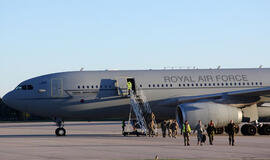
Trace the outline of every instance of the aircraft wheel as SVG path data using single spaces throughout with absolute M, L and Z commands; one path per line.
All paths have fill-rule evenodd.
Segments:
M 262 132 L 263 130 L 264 135 L 270 135 L 270 125 L 268 124 L 264 124 L 262 127 Z
M 246 132 L 247 124 L 243 125 L 241 128 L 241 132 L 243 135 L 247 135 L 247 130 Z
M 263 125 L 261 128 L 259 125 L 258 129 L 258 133 L 261 135 L 265 135 L 264 131 L 263 128 L 264 130 Z
M 250 136 L 254 136 L 256 134 L 257 130 L 257 129 L 254 125 L 246 124 L 242 126 L 241 129 L 241 133 L 244 135 Z
M 243 135 L 254 136 L 256 134 L 257 130 L 257 129 L 254 125 L 246 124 L 242 126 L 241 131 Z
M 65 136 L 66 134 L 66 130 L 63 128 L 57 128 L 55 131 L 56 136 Z

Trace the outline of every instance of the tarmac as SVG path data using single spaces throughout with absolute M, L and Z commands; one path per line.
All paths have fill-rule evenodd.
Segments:
M 133 136 L 125 137 L 121 135 L 121 122 L 65 122 L 65 128 L 67 131 L 67 136 L 63 137 L 56 137 L 54 133 L 56 127 L 53 122 L 38 122 L 34 123 L 0 123 L 0 160 L 16 160 L 20 159 L 29 160 L 43 160 L 47 159 L 54 160 L 126 160 L 146 160 L 153 159 L 157 154 L 160 159 L 204 160 L 209 159 L 232 160 L 257 160 L 266 159 L 270 160 L 270 136 L 236 136 L 236 146 L 228 146 L 228 136 L 224 135 L 215 136 L 213 147 L 207 143 L 203 146 L 197 146 L 195 135 L 191 136 L 191 146 L 183 146 L 183 136 L 178 136 L 177 138 L 147 137 L 144 136 L 140 137 Z

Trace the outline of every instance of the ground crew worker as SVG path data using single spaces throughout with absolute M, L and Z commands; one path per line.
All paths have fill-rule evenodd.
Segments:
M 198 142 L 197 140 L 197 145 L 200 145 L 198 144 L 202 145 L 203 141 L 202 143 L 203 133 L 203 129 L 204 131 L 203 126 L 200 119 L 198 122 L 198 123 L 195 128 L 194 132 L 194 134 L 196 130 L 197 134 L 197 138 Z
M 164 121 L 161 123 L 162 135 L 164 139 L 166 136 L 166 121 Z
M 227 126 L 227 130 L 229 137 L 229 145 L 235 146 L 234 145 L 234 138 L 235 130 L 236 126 L 234 122 L 233 124 L 233 120 L 230 120 L 230 122 Z
M 182 131 L 184 138 L 184 145 L 187 146 L 185 145 L 189 146 L 190 145 L 189 142 L 189 134 L 191 133 L 191 129 L 189 124 L 187 120 L 186 120 L 184 124 L 183 125 Z
M 213 145 L 214 136 L 215 128 L 213 121 L 211 120 L 209 124 L 208 123 L 207 132 L 209 139 L 210 146 L 211 145 Z
M 126 125 L 124 119 L 122 122 L 122 133 L 124 133 Z
M 132 84 L 129 80 L 127 83 L 128 93 L 128 95 L 130 95 L 132 88 Z

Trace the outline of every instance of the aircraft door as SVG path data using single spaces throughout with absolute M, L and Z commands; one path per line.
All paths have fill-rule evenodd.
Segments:
M 51 96 L 54 97 L 62 97 L 63 95 L 63 79 L 59 78 L 54 78 L 56 79 L 52 79 L 51 82 Z
M 128 81 L 132 83 L 132 89 L 134 92 L 135 93 L 136 93 L 136 89 L 135 80 L 134 78 L 122 77 L 120 78 L 118 78 L 117 81 L 116 85 L 118 90 L 118 95 L 123 96 L 123 97 L 128 96 L 129 92 L 128 94 L 128 90 L 127 83 Z

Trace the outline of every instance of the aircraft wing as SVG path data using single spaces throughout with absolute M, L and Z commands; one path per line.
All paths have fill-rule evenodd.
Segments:
M 237 97 L 255 97 L 266 96 L 270 95 L 270 87 L 262 87 L 264 88 L 246 89 L 238 91 L 225 92 L 213 94 L 209 94 L 203 95 L 194 96 L 182 97 L 178 98 L 178 103 L 183 103 L 192 102 L 200 100 L 213 99 L 219 99 L 225 97 L 232 97 L 230 98 Z

